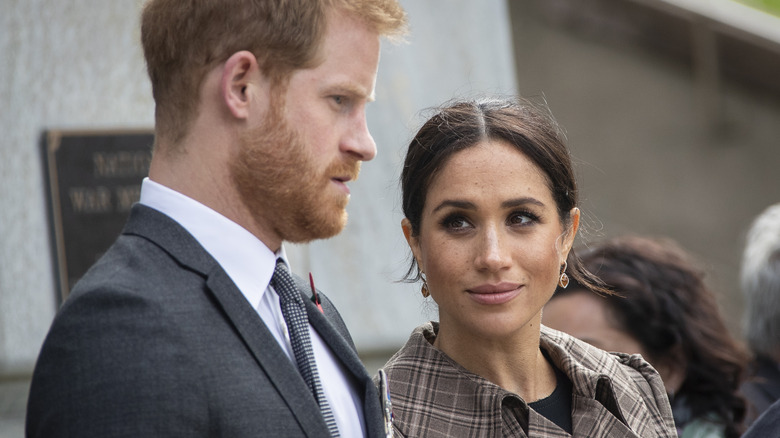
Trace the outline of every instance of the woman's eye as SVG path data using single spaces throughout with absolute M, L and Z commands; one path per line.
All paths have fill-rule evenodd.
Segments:
M 527 225 L 533 223 L 538 219 L 533 215 L 526 212 L 518 212 L 510 215 L 507 221 L 512 225 Z
M 443 226 L 448 229 L 453 230 L 459 230 L 468 228 L 471 224 L 463 217 L 449 217 L 442 222 Z

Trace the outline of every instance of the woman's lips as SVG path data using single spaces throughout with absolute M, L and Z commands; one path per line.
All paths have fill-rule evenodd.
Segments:
M 480 304 L 493 305 L 503 304 L 510 301 L 518 295 L 522 288 L 522 284 L 503 282 L 505 283 L 493 284 L 484 284 L 467 290 L 467 291 L 472 299 Z

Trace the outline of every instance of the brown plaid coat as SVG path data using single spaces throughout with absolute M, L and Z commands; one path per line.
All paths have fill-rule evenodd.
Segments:
M 389 360 L 384 369 L 387 374 L 393 409 L 395 435 L 405 437 L 570 437 L 568 433 L 533 410 L 518 396 L 465 369 L 432 345 L 438 329 L 437 323 L 428 323 L 415 329 L 406 345 Z M 607 353 L 565 334 L 542 326 L 540 344 L 557 367 L 572 380 L 572 405 L 573 437 L 677 437 L 670 406 L 662 381 L 656 371 L 638 355 Z

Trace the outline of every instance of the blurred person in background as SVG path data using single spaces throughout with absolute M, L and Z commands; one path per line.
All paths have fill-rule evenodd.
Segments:
M 542 322 L 548 326 L 568 333 L 607 351 L 640 354 L 658 370 L 664 382 L 672 407 L 679 436 L 683 438 L 702 437 L 739 437 L 746 404 L 737 392 L 747 356 L 742 347 L 729 333 L 717 305 L 715 294 L 705 285 L 703 272 L 698 269 L 690 256 L 671 240 L 627 236 L 609 240 L 578 253 L 585 267 L 616 294 L 612 295 L 595 294 L 590 288 L 575 281 L 566 289 L 559 288 L 544 310 Z
M 402 437 L 569 437 L 676 437 L 671 409 L 659 374 L 639 356 L 613 355 L 593 347 L 566 334 L 540 326 L 542 309 L 559 285 L 568 284 L 570 276 L 588 285 L 588 275 L 569 253 L 579 225 L 576 182 L 568 150 L 561 132 L 547 109 L 522 99 L 482 99 L 450 102 L 425 122 L 409 145 L 401 178 L 403 212 L 402 228 L 413 255 L 407 278 L 422 283 L 421 294 L 435 300 L 440 318 L 415 329 L 404 347 L 384 366 L 394 415 L 393 428 Z
M 742 438 L 757 438 L 776 437 L 780 436 L 780 399 L 778 399 L 763 412 L 750 426 L 745 432 Z
M 780 203 L 769 207 L 755 219 L 747 235 L 742 261 L 740 281 L 741 289 L 745 299 L 744 330 L 746 341 L 754 357 L 749 367 L 748 377 L 741 389 L 748 403 L 747 424 L 749 424 L 773 403 L 780 398 Z

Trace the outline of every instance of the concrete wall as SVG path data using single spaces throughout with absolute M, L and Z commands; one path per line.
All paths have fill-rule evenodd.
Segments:
M 0 237 L 0 374 L 23 374 L 30 369 L 55 310 L 55 297 L 39 140 L 43 129 L 60 128 L 104 128 L 145 127 L 153 124 L 153 103 L 138 41 L 137 16 L 138 2 L 50 1 L 2 0 L 0 19 L 0 101 L 2 105 L 0 155 Z

